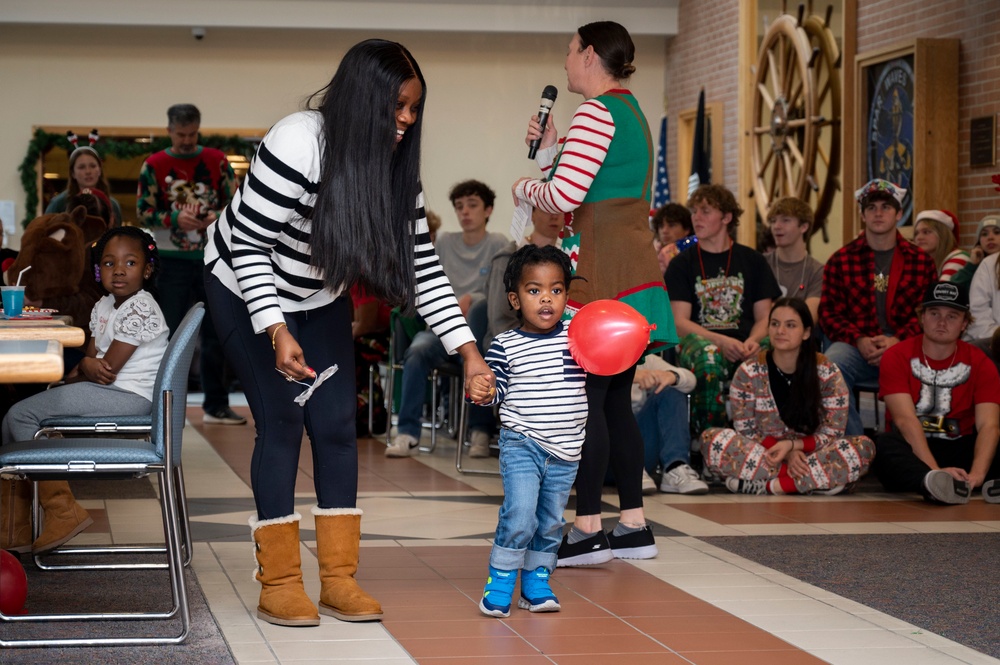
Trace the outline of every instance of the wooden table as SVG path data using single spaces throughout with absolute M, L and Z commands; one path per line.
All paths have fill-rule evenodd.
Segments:
M 50 319 L 6 319 L 0 318 L 0 341 L 55 340 L 65 347 L 77 347 L 82 346 L 85 340 L 85 333 L 83 329 L 71 325 L 72 317 L 57 315 Z
M 47 383 L 60 380 L 63 376 L 64 370 L 62 346 L 59 341 L 51 340 L 0 340 L 0 383 Z

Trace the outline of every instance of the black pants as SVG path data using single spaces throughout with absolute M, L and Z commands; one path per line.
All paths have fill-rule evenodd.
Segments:
M 355 426 L 356 400 L 350 301 L 346 295 L 323 307 L 308 311 L 283 313 L 289 330 L 302 348 L 305 360 L 318 374 L 335 364 L 340 368 L 323 383 L 302 407 L 292 400 L 307 387 L 287 380 L 275 368 L 275 356 L 268 334 L 254 334 L 246 303 L 210 274 L 206 274 L 206 291 L 218 333 L 225 353 L 242 384 L 256 426 L 256 437 L 251 466 L 251 481 L 259 520 L 288 516 L 294 512 L 294 495 L 303 430 L 308 434 L 312 452 L 315 489 L 319 508 L 356 508 L 358 473 L 358 458 Z
M 621 510 L 639 508 L 643 506 L 641 487 L 644 458 L 644 448 L 640 430 L 631 408 L 631 387 L 636 368 L 632 368 L 611 377 L 588 374 L 586 385 L 588 404 L 588 420 L 576 482 L 577 498 L 576 514 L 580 516 L 597 515 L 601 514 L 601 493 L 609 464 L 616 480 Z
M 893 431 L 880 435 L 876 440 L 876 453 L 873 465 L 874 471 L 879 480 L 886 489 L 893 492 L 916 492 L 925 493 L 923 486 L 923 478 L 931 469 L 915 455 L 910 445 L 899 432 Z M 931 452 L 939 467 L 955 467 L 970 471 L 973 460 L 977 434 L 973 433 L 954 440 L 947 440 L 929 437 L 928 444 Z M 1000 478 L 1000 455 L 996 455 L 993 460 L 985 479 Z
M 225 361 L 217 332 L 213 323 L 211 305 L 206 299 L 204 280 L 204 266 L 200 259 L 193 260 L 161 257 L 160 272 L 157 278 L 157 298 L 172 335 L 194 302 L 205 301 L 207 313 L 200 330 L 201 349 L 199 358 L 200 378 L 204 395 L 203 408 L 208 414 L 229 406 L 228 387 L 224 381 Z

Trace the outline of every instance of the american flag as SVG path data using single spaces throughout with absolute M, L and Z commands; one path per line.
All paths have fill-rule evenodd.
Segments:
M 667 139 L 667 119 L 665 114 L 661 121 L 660 134 L 656 164 L 656 179 L 653 185 L 652 196 L 652 208 L 650 212 L 651 219 L 657 209 L 670 202 L 669 178 L 666 165 L 667 147 L 666 143 Z

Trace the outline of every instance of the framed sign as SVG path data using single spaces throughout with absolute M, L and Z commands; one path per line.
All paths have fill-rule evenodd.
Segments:
M 866 117 L 862 126 L 867 137 L 865 181 L 878 178 L 891 182 L 907 190 L 902 203 L 903 213 L 899 225 L 908 226 L 913 218 L 912 197 L 914 146 L 914 94 L 915 86 L 913 65 L 914 57 L 912 53 L 873 64 L 865 70 L 866 97 L 868 101 Z
M 858 139 L 855 150 L 857 182 L 844 183 L 845 192 L 854 190 L 873 178 L 885 179 L 907 190 L 899 227 L 911 227 L 915 213 L 925 209 L 957 209 L 958 135 L 958 66 L 959 40 L 920 38 L 858 56 L 855 62 L 856 105 L 854 118 Z M 855 232 L 860 230 L 860 213 L 854 205 Z M 903 231 L 909 236 L 910 228 Z

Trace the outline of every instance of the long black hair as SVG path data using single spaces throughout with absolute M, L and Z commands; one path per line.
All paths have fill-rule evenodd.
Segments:
M 799 433 L 810 435 L 817 430 L 822 420 L 825 410 L 823 406 L 817 367 L 817 355 L 814 322 L 810 311 L 804 300 L 788 297 L 781 297 L 774 302 L 769 314 L 769 321 L 777 309 L 783 307 L 792 308 L 800 318 L 804 329 L 810 329 L 810 336 L 802 341 L 796 361 L 796 368 L 790 384 L 790 394 L 795 398 L 788 401 L 779 412 L 784 423 L 790 428 Z
M 346 288 L 359 283 L 366 292 L 393 305 L 411 305 L 415 289 L 413 246 L 417 214 L 416 203 L 420 190 L 419 163 L 422 111 L 397 145 L 395 111 L 402 85 L 415 77 L 423 88 L 422 106 L 426 102 L 427 87 L 417 63 L 406 48 L 395 42 L 373 39 L 357 43 L 345 55 L 329 84 L 309 98 L 307 106 L 321 114 L 323 121 L 321 175 L 311 219 L 311 265 L 323 271 L 325 287 L 332 289 Z

